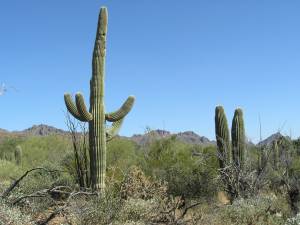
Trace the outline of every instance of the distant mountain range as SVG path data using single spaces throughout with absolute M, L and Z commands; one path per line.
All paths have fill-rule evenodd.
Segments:
M 176 133 L 172 133 L 165 130 L 157 130 L 153 130 L 147 133 L 143 134 L 136 134 L 130 137 L 119 136 L 120 138 L 124 138 L 135 142 L 139 145 L 144 145 L 152 141 L 170 137 L 175 137 L 176 139 L 189 144 L 194 144 L 207 146 L 210 145 L 216 145 L 216 142 L 214 140 L 210 140 L 204 136 L 201 136 L 192 131 L 188 131 Z M 0 128 L 0 139 L 10 136 L 44 136 L 56 134 L 57 135 L 65 135 L 70 132 L 60 129 L 56 128 L 55 127 L 43 124 L 35 125 L 29 128 L 22 131 L 14 131 L 10 132 L 6 130 Z M 273 134 L 267 138 L 257 144 L 259 146 L 263 146 L 271 144 L 275 140 L 283 136 L 280 132 Z M 253 145 L 253 143 L 249 142 L 248 145 Z
M 68 132 L 54 127 L 43 124 L 39 124 L 41 125 L 35 125 L 27 129 L 20 131 L 11 131 L 11 132 L 0 128 L 0 139 L 1 137 L 14 136 L 20 137 L 25 136 L 44 136 L 56 134 L 60 135 L 64 135 L 68 133 Z
M 268 146 L 270 145 L 275 141 L 279 139 L 284 137 L 285 139 L 290 140 L 291 140 L 291 138 L 287 136 L 282 135 L 280 132 L 276 132 L 278 133 L 275 133 L 270 136 L 257 144 L 257 146 Z
M 189 131 L 177 133 L 172 133 L 168 131 L 162 130 L 153 130 L 148 133 L 144 134 L 137 134 L 130 137 L 119 136 L 120 138 L 124 138 L 135 142 L 139 145 L 143 145 L 152 141 L 173 136 L 175 136 L 177 139 L 189 144 L 210 145 L 215 145 L 215 141 L 212 141 L 207 138 L 203 136 L 200 136 L 192 131 Z M 6 130 L 0 128 L 0 137 L 15 136 L 44 136 L 56 134 L 57 135 L 65 135 L 70 132 L 43 124 L 35 125 L 27 129 L 20 131 L 14 131 L 10 132 Z
M 60 135 L 61 134 L 65 134 L 69 132 L 50 126 L 42 124 L 38 125 L 35 125 L 31 127 L 19 132 L 27 135 L 38 136 L 44 136 L 56 134 Z
M 140 145 L 143 145 L 150 142 L 154 140 L 158 140 L 163 138 L 167 138 L 173 136 L 177 139 L 183 142 L 190 144 L 194 144 L 205 145 L 205 146 L 210 145 L 215 145 L 215 141 L 212 141 L 207 138 L 203 136 L 200 136 L 192 131 L 188 131 L 176 133 L 172 133 L 168 131 L 164 130 L 153 130 L 148 133 L 144 134 L 139 134 L 131 136 L 133 137 L 128 137 L 126 138 L 132 140 L 135 142 Z

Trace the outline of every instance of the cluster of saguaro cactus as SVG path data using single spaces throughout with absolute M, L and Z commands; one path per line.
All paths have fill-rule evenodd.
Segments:
M 227 120 L 225 112 L 223 106 L 217 106 L 215 110 L 215 128 L 217 144 L 217 148 L 220 170 L 221 175 L 221 179 L 225 187 L 226 192 L 230 195 L 230 199 L 231 201 L 239 195 L 240 190 L 242 187 L 240 181 L 240 172 L 242 171 L 242 167 L 244 163 L 245 141 L 245 131 L 242 110 L 239 108 L 235 110 L 234 116 L 232 122 L 231 133 L 231 137 L 232 141 L 230 143 L 230 134 Z
M 222 106 L 217 106 L 215 112 L 215 128 L 216 136 L 218 151 L 218 156 L 219 160 L 220 168 L 224 168 L 227 165 L 232 161 L 237 168 L 241 168 L 244 162 L 245 142 L 245 131 L 243 117 L 243 113 L 240 108 L 236 109 L 234 115 L 232 123 L 231 134 L 231 138 L 232 140 L 230 145 L 230 138 L 228 125 L 226 115 L 224 110 Z
M 134 102 L 134 97 L 130 95 L 120 109 L 111 113 L 105 113 L 104 96 L 104 88 L 105 66 L 106 45 L 107 25 L 107 9 L 103 7 L 100 11 L 95 44 L 93 53 L 92 68 L 92 77 L 90 81 L 90 107 L 88 111 L 84 102 L 83 96 L 79 93 L 76 94 L 76 105 L 69 94 L 65 94 L 64 98 L 68 111 L 76 118 L 81 121 L 89 123 L 89 146 L 90 168 L 90 173 L 91 187 L 93 190 L 104 191 L 105 185 L 106 163 L 106 142 L 112 139 L 118 132 L 122 124 L 124 118 L 131 109 Z M 112 122 L 112 126 L 109 128 L 106 127 L 106 121 Z

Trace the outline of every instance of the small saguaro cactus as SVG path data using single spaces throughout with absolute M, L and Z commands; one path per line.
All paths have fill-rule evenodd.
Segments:
M 244 162 L 245 142 L 245 130 L 244 126 L 243 113 L 242 109 L 239 108 L 235 110 L 235 111 L 232 123 L 231 135 L 232 137 L 232 157 L 233 161 L 237 167 L 241 168 L 242 167 Z
M 217 144 L 218 152 L 218 156 L 220 168 L 223 168 L 229 163 L 230 159 L 230 136 L 227 119 L 226 116 L 224 109 L 222 106 L 217 106 L 215 110 L 215 129 Z
M 14 152 L 15 159 L 15 163 L 18 165 L 21 165 L 22 159 L 22 149 L 20 145 L 17 145 Z
M 105 188 L 106 160 L 106 143 L 115 136 L 116 136 L 123 122 L 124 118 L 131 109 L 134 103 L 135 98 L 130 95 L 120 109 L 111 113 L 105 113 L 104 94 L 105 60 L 106 50 L 107 23 L 108 19 L 106 7 L 102 7 L 99 14 L 98 26 L 97 31 L 93 54 L 92 65 L 92 77 L 90 81 L 90 107 L 88 111 L 81 93 L 77 93 L 75 97 L 76 99 L 76 105 L 69 94 L 65 94 L 64 97 L 66 106 L 69 112 L 76 118 L 81 121 L 89 123 L 89 146 L 90 168 L 91 189 L 103 192 Z M 112 122 L 112 126 L 109 128 L 106 127 L 106 121 Z

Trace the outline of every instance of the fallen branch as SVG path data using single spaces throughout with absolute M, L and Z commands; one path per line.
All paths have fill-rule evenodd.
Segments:
M 78 192 L 73 192 L 69 193 L 69 196 L 67 200 L 63 206 L 57 209 L 49 215 L 46 219 L 36 222 L 37 225 L 46 225 L 59 214 L 65 210 L 69 205 L 70 200 L 76 196 L 81 195 L 88 195 L 86 196 L 97 195 L 98 197 L 98 193 L 94 192 L 84 192 L 80 191 Z
M 48 172 L 58 172 L 58 170 L 46 170 L 48 169 L 41 167 L 37 167 L 39 168 L 34 168 L 27 171 L 18 179 L 13 182 L 3 193 L 1 196 L 3 198 L 4 198 L 8 197 L 13 190 L 13 189 L 17 187 L 22 180 L 30 173 L 37 170 L 44 170 Z
M 38 198 L 47 197 L 47 192 L 48 190 L 46 189 L 44 190 L 43 190 L 30 194 L 22 196 L 16 199 L 12 202 L 12 205 L 16 205 L 17 204 L 23 200 L 29 198 Z
M 20 197 L 16 199 L 12 202 L 12 205 L 16 205 L 17 204 L 23 200 L 29 198 L 39 198 L 46 197 L 51 199 L 55 199 L 53 197 L 54 194 L 64 194 L 68 196 L 72 193 L 72 189 L 70 187 L 66 186 L 58 186 L 50 189 L 46 189 L 40 190 L 31 194 L 25 195 Z M 64 191 L 60 189 L 66 189 L 70 191 Z M 50 197 L 48 196 L 49 194 L 50 196 Z
M 198 203 L 195 203 L 189 206 L 185 207 L 185 208 L 179 219 L 185 218 L 184 217 L 188 211 L 188 210 L 192 209 L 192 208 L 197 206 L 201 204 L 201 202 L 196 202 Z

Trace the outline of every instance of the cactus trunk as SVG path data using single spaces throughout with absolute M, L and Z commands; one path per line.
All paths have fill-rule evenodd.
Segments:
M 97 33 L 93 55 L 92 70 L 92 78 L 90 82 L 90 112 L 93 117 L 89 124 L 89 143 L 91 159 L 91 163 L 90 167 L 92 188 L 97 189 L 104 190 L 105 186 L 106 155 L 106 140 L 105 113 L 104 96 L 105 60 L 106 48 L 107 18 L 107 11 L 102 9 L 99 16 Z
M 103 192 L 105 188 L 106 160 L 106 143 L 112 139 L 118 132 L 122 124 L 124 118 L 131 109 L 134 102 L 134 97 L 130 95 L 120 109 L 111 113 L 105 113 L 104 94 L 105 62 L 106 46 L 107 22 L 107 8 L 101 8 L 99 16 L 97 34 L 93 53 L 92 70 L 92 77 L 90 81 L 90 108 L 88 112 L 84 101 L 83 96 L 79 93 L 76 94 L 76 106 L 69 94 L 65 94 L 65 103 L 70 113 L 79 120 L 85 122 L 89 122 L 89 145 L 90 167 L 91 189 Z M 107 129 L 106 126 L 106 121 L 113 122 L 111 128 Z
M 234 164 L 239 168 L 243 168 L 242 167 L 244 163 L 245 141 L 245 133 L 243 115 L 242 109 L 237 109 L 235 110 L 234 117 L 232 123 L 232 156 Z
M 218 156 L 220 168 L 223 168 L 229 163 L 230 159 L 230 140 L 228 124 L 224 109 L 222 106 L 217 106 L 215 112 L 215 129 L 217 144 L 218 152 Z

